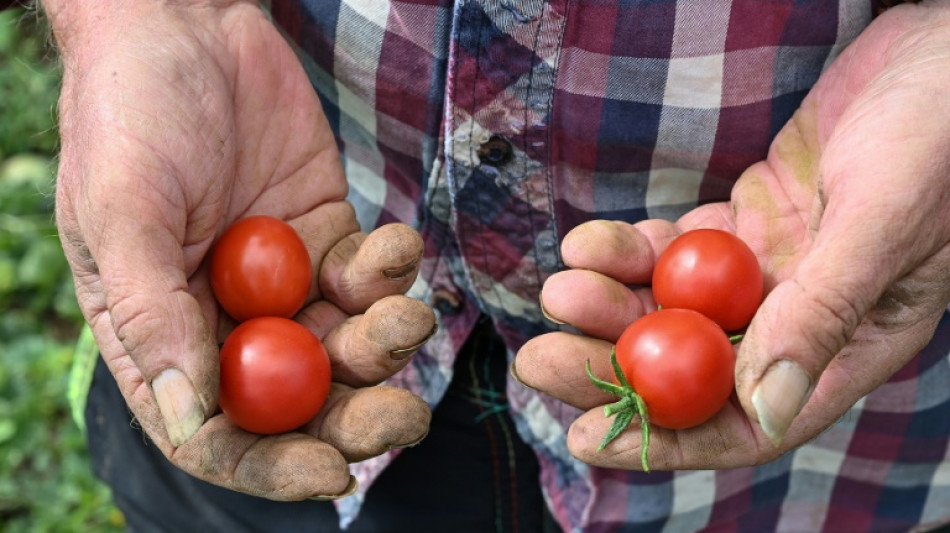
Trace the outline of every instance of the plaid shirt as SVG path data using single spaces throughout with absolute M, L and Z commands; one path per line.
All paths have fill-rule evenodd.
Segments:
M 711 0 L 707 1 L 489 0 L 304 0 L 273 3 L 272 14 L 298 48 L 339 140 L 354 203 L 365 229 L 396 220 L 417 226 L 427 243 L 420 276 L 411 293 L 438 309 L 441 329 L 410 366 L 392 380 L 436 405 L 451 379 L 453 357 L 481 314 L 490 316 L 513 354 L 529 338 L 556 328 L 539 313 L 538 294 L 545 278 L 563 267 L 557 243 L 576 224 L 599 218 L 635 221 L 650 217 L 674 219 L 699 203 L 727 200 L 734 181 L 747 166 L 764 158 L 771 139 L 789 118 L 826 65 L 869 23 L 876 8 L 869 0 Z M 566 429 L 579 412 L 517 383 L 508 383 L 509 402 L 520 434 L 539 453 L 545 497 L 566 531 L 895 531 L 950 518 L 950 363 L 950 316 L 945 316 L 933 342 L 905 368 L 812 442 L 764 466 L 731 470 L 641 473 L 593 468 L 572 458 L 565 445 Z M 353 465 L 363 492 L 340 503 L 344 525 L 353 519 L 372 480 L 392 460 L 392 454 Z

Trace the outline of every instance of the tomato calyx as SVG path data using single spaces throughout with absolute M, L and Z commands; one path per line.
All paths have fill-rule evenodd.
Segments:
M 616 383 L 602 380 L 593 375 L 589 358 L 586 363 L 586 372 L 589 379 L 597 388 L 620 398 L 615 402 L 604 406 L 605 417 L 616 417 L 598 448 L 600 452 L 620 435 L 631 424 L 635 418 L 640 417 L 641 441 L 641 465 L 644 472 L 650 472 L 647 458 L 650 439 L 650 423 L 647 405 L 643 399 L 633 388 L 626 377 L 617 359 L 616 352 L 616 347 L 611 349 L 610 359 L 613 371 L 616 379 Z M 736 334 L 728 337 L 730 344 L 735 345 L 742 341 L 744 334 Z
M 610 358 L 612 367 L 618 384 L 605 381 L 593 376 L 589 359 L 586 364 L 586 370 L 589 380 L 599 389 L 620 398 L 617 402 L 604 406 L 605 417 L 615 416 L 613 423 L 599 446 L 598 451 L 602 450 L 621 434 L 632 422 L 635 418 L 640 417 L 641 437 L 642 441 L 641 452 L 641 464 L 644 471 L 649 472 L 647 457 L 650 438 L 650 428 L 648 410 L 646 404 L 640 395 L 636 393 L 624 374 L 617 360 L 616 353 L 616 348 L 612 348 Z
M 602 380 L 593 375 L 589 358 L 586 363 L 586 372 L 589 379 L 597 388 L 612 395 L 616 396 L 620 399 L 603 407 L 606 418 L 615 417 L 612 424 L 598 448 L 600 452 L 620 435 L 636 418 L 640 418 L 641 440 L 641 465 L 644 472 L 650 472 L 647 458 L 650 441 L 650 425 L 648 409 L 646 404 L 642 397 L 635 391 L 623 372 L 616 355 L 616 347 L 611 350 L 610 359 L 613 371 L 616 379 L 616 383 Z M 737 334 L 728 337 L 731 344 L 738 344 L 743 338 L 744 334 Z

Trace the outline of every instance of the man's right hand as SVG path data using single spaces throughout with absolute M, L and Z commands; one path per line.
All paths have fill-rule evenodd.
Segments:
M 78 299 L 106 361 L 138 423 L 174 464 L 197 477 L 234 490 L 278 500 L 340 497 L 355 489 L 346 463 L 419 441 L 427 431 L 431 411 L 421 399 L 399 388 L 371 387 L 401 369 L 434 329 L 436 317 L 426 305 L 402 295 L 415 278 L 423 245 L 417 233 L 403 225 L 388 225 L 368 235 L 360 233 L 352 206 L 345 201 L 347 187 L 333 136 L 318 99 L 298 59 L 255 2 L 80 2 L 49 0 L 45 2 L 63 58 L 64 76 L 60 107 L 62 149 L 57 194 L 57 218 L 64 247 L 74 273 Z M 218 345 L 234 325 L 219 309 L 210 291 L 206 258 L 214 240 L 233 221 L 252 214 L 268 214 L 288 221 L 303 237 L 313 261 L 315 282 L 306 307 L 296 318 L 328 343 L 336 384 L 320 416 L 298 433 L 264 437 L 239 430 L 217 409 Z

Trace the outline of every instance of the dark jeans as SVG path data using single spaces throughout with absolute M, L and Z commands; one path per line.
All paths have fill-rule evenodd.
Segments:
M 482 322 L 457 359 L 455 378 L 444 400 L 434 412 L 430 433 L 422 443 L 403 452 L 371 487 L 359 516 L 346 531 L 353 532 L 426 532 L 477 533 L 508 532 L 544 533 L 560 531 L 544 504 L 539 485 L 539 467 L 533 451 L 522 442 L 506 409 L 504 384 L 508 373 L 505 349 L 488 322 Z M 276 502 L 229 491 L 199 480 L 175 468 L 134 424 L 110 373 L 100 359 L 89 396 L 86 414 L 94 472 L 112 488 L 115 502 L 124 513 L 131 532 L 332 532 L 339 531 L 337 511 L 331 502 Z

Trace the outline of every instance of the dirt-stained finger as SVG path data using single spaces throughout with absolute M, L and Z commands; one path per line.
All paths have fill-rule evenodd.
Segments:
M 323 341 L 331 360 L 334 381 L 354 386 L 374 385 L 388 378 L 406 366 L 415 352 L 433 335 L 437 327 L 435 315 L 431 308 L 419 300 L 400 295 L 394 295 L 383 298 L 374 304 L 363 314 L 348 318 L 326 334 Z M 308 323 L 308 315 L 297 318 L 313 330 L 317 327 Z
M 548 318 L 556 322 L 569 324 L 589 335 L 600 338 L 614 340 L 618 338 L 627 325 L 646 313 L 655 309 L 655 302 L 650 291 L 644 289 L 632 290 L 617 280 L 594 271 L 579 269 L 560 271 L 549 277 L 544 283 L 540 299 L 543 310 Z
M 600 379 L 610 381 L 612 374 L 609 357 L 611 345 L 605 341 L 570 334 L 563 332 L 553 332 L 530 339 L 518 352 L 511 368 L 513 374 L 523 385 L 539 390 L 568 404 L 585 410 L 617 400 L 616 398 L 596 388 L 590 381 L 586 373 L 586 362 L 590 360 L 592 373 Z
M 316 498 L 325 499 L 344 496 L 351 487 L 351 479 L 347 462 L 341 453 L 331 445 L 305 433 L 298 432 L 267 436 L 258 435 L 241 430 L 222 415 L 217 415 L 206 422 L 194 437 L 171 453 L 168 458 L 178 467 L 203 480 L 233 490 L 277 501 L 293 501 Z
M 595 220 L 577 226 L 565 236 L 561 245 L 562 254 L 565 262 L 570 267 L 596 271 L 624 283 L 637 284 L 646 284 L 650 282 L 653 266 L 660 252 L 680 231 L 674 223 L 657 219 L 650 219 L 634 225 L 619 221 Z
M 419 442 L 427 435 L 432 412 L 425 401 L 405 389 L 383 385 L 366 388 L 353 388 L 340 384 L 334 384 L 327 403 L 318 417 L 303 429 L 336 448 L 351 463 L 374 457 L 392 449 L 413 446 Z
M 321 265 L 318 280 L 324 297 L 352 315 L 362 313 L 374 302 L 385 296 L 405 293 L 415 280 L 424 246 L 421 236 L 407 224 L 393 223 L 378 228 L 369 234 L 353 234 L 338 242 L 327 254 Z
M 352 239 L 360 240 L 366 235 L 360 232 L 352 206 L 349 202 L 330 202 L 289 221 L 290 225 L 295 229 L 305 244 L 309 255 L 313 272 L 313 280 L 317 280 L 323 264 L 334 249 L 342 242 Z M 307 303 L 323 298 L 323 289 L 319 283 L 312 283 Z
M 771 445 L 761 432 L 756 432 L 734 398 L 716 416 L 701 425 L 689 429 L 671 430 L 651 424 L 648 451 L 648 465 L 651 470 L 689 470 L 734 468 L 761 464 L 776 458 L 784 451 Z M 567 439 L 568 448 L 575 457 L 589 464 L 601 467 L 640 470 L 642 445 L 640 418 L 636 419 L 614 440 L 601 450 L 600 446 L 614 419 L 604 415 L 603 409 L 592 409 L 579 417 L 569 428 Z

